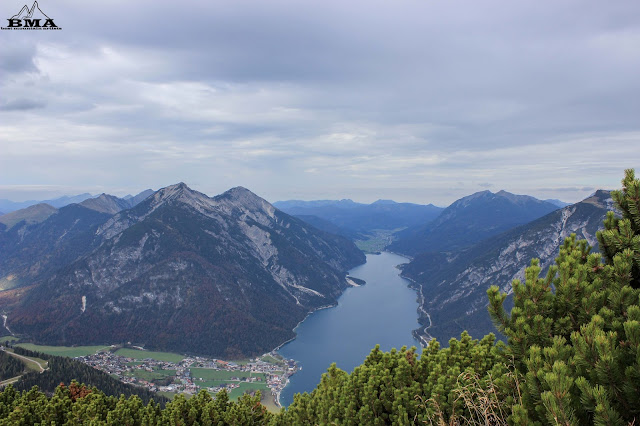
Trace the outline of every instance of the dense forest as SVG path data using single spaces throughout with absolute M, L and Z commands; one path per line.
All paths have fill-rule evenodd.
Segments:
M 25 368 L 22 362 L 10 355 L 3 351 L 0 351 L 0 381 L 1 381 L 18 376 L 22 373 Z
M 598 237 L 601 253 L 591 253 L 585 241 L 570 237 L 564 243 L 553 267 L 541 278 L 538 259 L 532 260 L 524 282 L 513 281 L 514 306 L 508 313 L 503 306 L 506 296 L 496 286 L 489 289 L 490 312 L 496 324 L 508 339 L 507 345 L 496 341 L 492 334 L 476 341 L 464 332 L 459 340 L 452 339 L 446 349 L 433 340 L 419 357 L 414 348 L 383 352 L 376 348 L 350 375 L 332 365 L 313 392 L 296 396 L 293 403 L 279 414 L 270 414 L 259 402 L 259 396 L 244 396 L 237 402 L 229 402 L 225 392 L 213 399 L 205 391 L 189 399 L 179 395 L 163 409 L 153 402 L 145 405 L 139 397 L 108 397 L 98 390 L 74 383 L 58 387 L 50 398 L 36 388 L 20 393 L 10 386 L 0 393 L 0 424 L 69 423 L 148 425 L 153 424 L 311 425 L 320 424 L 361 425 L 414 424 L 461 425 L 640 425 L 640 233 L 640 181 L 627 169 L 622 190 L 611 193 L 622 217 L 610 212 Z

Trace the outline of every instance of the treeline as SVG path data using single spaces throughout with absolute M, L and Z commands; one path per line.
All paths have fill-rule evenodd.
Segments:
M 14 353 L 28 357 L 37 358 L 44 360 L 48 360 L 54 356 L 47 354 L 33 351 L 23 348 L 19 346 L 9 346 L 13 349 Z
M 489 311 L 496 324 L 508 340 L 508 344 L 497 342 L 492 334 L 475 341 L 465 331 L 460 340 L 452 339 L 444 350 L 433 340 L 419 357 L 414 349 L 384 352 L 376 348 L 350 375 L 332 365 L 313 392 L 294 396 L 293 403 L 279 414 L 270 414 L 259 402 L 259 396 L 244 396 L 234 404 L 223 391 L 213 400 L 205 391 L 188 400 L 180 395 L 163 409 L 153 402 L 145 405 L 138 396 L 114 398 L 76 384 L 57 388 L 53 397 L 48 398 L 36 389 L 21 393 L 10 387 L 0 394 L 0 424 L 69 423 L 148 425 L 330 425 L 408 425 L 412 424 L 449 425 L 559 425 L 570 426 L 593 425 L 627 426 L 640 424 L 640 180 L 635 179 L 633 171 L 627 169 L 622 191 L 613 191 L 612 196 L 622 214 L 621 218 L 609 212 L 602 231 L 597 233 L 601 254 L 591 254 L 586 242 L 572 236 L 565 241 L 556 260 L 545 277 L 540 277 L 541 268 L 536 258 L 526 270 L 526 282 L 513 281 L 513 308 L 508 312 L 502 306 L 507 296 L 494 286 L 489 291 Z
M 86 424 L 99 425 L 247 425 L 266 424 L 272 417 L 259 402 L 260 395 L 253 397 L 245 395 L 236 402 L 230 402 L 225 391 L 221 391 L 214 400 L 205 390 L 189 399 L 179 395 L 163 409 L 159 405 L 152 401 L 145 405 L 139 397 L 134 395 L 128 398 L 109 396 L 95 388 L 90 388 L 73 381 L 69 386 L 58 386 L 50 398 L 35 387 L 28 391 L 19 392 L 10 385 L 0 393 L 0 426 L 45 424 L 66 425 Z
M 10 355 L 4 351 L 0 351 L 0 381 L 1 381 L 18 376 L 24 371 L 25 367 L 21 361 Z
M 170 399 L 141 387 L 123 383 L 104 372 L 70 358 L 49 355 L 31 351 L 20 347 L 15 347 L 13 351 L 22 355 L 44 359 L 48 360 L 48 369 L 41 373 L 37 372 L 31 372 L 24 375 L 14 386 L 18 390 L 29 390 L 35 385 L 41 390 L 50 394 L 54 392 L 59 384 L 75 380 L 88 386 L 97 388 L 107 395 L 115 396 L 124 395 L 128 397 L 135 395 L 145 404 L 152 400 L 163 407 Z

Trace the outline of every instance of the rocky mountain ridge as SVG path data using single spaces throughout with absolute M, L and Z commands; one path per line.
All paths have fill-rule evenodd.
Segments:
M 497 235 L 509 229 L 529 222 L 553 211 L 559 208 L 555 205 L 529 196 L 512 194 L 503 190 L 495 193 L 488 191 L 481 191 L 457 200 L 448 207 L 433 221 L 398 232 L 395 236 L 396 240 L 388 247 L 392 251 L 411 256 L 415 256 L 421 252 L 454 251 L 462 250 L 492 236 Z
M 421 293 L 422 325 L 427 328 L 417 331 L 422 338 L 436 337 L 442 342 L 447 342 L 450 337 L 458 336 L 463 330 L 467 330 L 474 336 L 482 336 L 491 331 L 495 332 L 486 309 L 488 302 L 486 291 L 491 285 L 498 285 L 503 292 L 510 292 L 513 279 L 523 279 L 525 269 L 534 257 L 539 258 L 542 267 L 546 268 L 553 262 L 564 239 L 573 233 L 579 238 L 586 239 L 591 246 L 597 247 L 596 231 L 602 228 L 606 212 L 613 209 L 613 203 L 608 191 L 597 191 L 594 195 L 580 202 L 553 212 L 529 223 L 483 241 L 467 250 L 455 253 L 422 253 L 403 267 L 403 276 L 410 279 Z
M 232 357 L 262 353 L 293 337 L 293 327 L 312 310 L 334 303 L 347 285 L 346 270 L 365 261 L 364 256 L 349 240 L 322 232 L 280 211 L 245 188 L 237 187 L 215 197 L 209 197 L 180 183 L 159 190 L 131 209 L 122 210 L 95 227 L 92 236 L 101 243 L 88 254 L 69 264 L 45 280 L 8 314 L 8 324 L 11 330 L 30 335 L 42 342 L 64 344 L 131 341 L 151 348 Z

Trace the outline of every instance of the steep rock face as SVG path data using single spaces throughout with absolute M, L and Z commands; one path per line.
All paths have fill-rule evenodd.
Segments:
M 409 228 L 396 234 L 397 240 L 388 247 L 393 251 L 413 256 L 423 252 L 448 251 L 464 249 L 492 236 L 497 235 L 509 229 L 529 222 L 558 209 L 556 205 L 524 195 L 517 195 L 502 191 L 494 194 L 489 191 L 482 191 L 460 199 L 448 207 L 433 221 L 425 225 Z
M 456 253 L 423 253 L 404 266 L 403 275 L 415 282 L 421 293 L 422 323 L 429 328 L 420 332 L 422 338 L 435 337 L 444 342 L 467 329 L 476 338 L 495 331 L 486 309 L 488 302 L 486 291 L 492 285 L 497 285 L 505 292 L 511 292 L 512 279 L 523 279 L 525 267 L 529 266 L 531 258 L 539 258 L 541 266 L 546 269 L 553 262 L 564 239 L 573 233 L 593 246 L 597 246 L 596 231 L 601 228 L 607 211 L 614 208 L 608 191 L 598 191 L 595 195 L 583 201 L 556 211 L 532 222 L 486 240 L 465 251 Z
M 161 189 L 132 209 L 121 211 L 101 225 L 94 234 L 104 242 L 95 251 L 59 272 L 26 298 L 21 306 L 9 315 L 10 328 L 34 336 L 38 341 L 68 344 L 129 341 L 159 349 L 227 356 L 252 355 L 269 350 L 294 336 L 292 329 L 310 310 L 334 303 L 346 286 L 345 271 L 365 261 L 364 255 L 350 242 L 344 238 L 322 232 L 282 212 L 244 188 L 235 188 L 213 198 L 192 190 L 182 183 Z

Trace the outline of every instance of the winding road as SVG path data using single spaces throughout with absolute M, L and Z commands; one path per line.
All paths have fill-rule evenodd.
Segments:
M 33 363 L 37 365 L 41 373 L 48 369 L 48 365 L 46 368 L 38 361 L 32 358 L 27 357 L 8 351 L 2 346 L 0 346 L 0 350 L 5 352 L 11 356 L 18 358 L 28 363 Z M 17 382 L 23 375 L 20 375 L 0 382 L 0 388 L 7 385 Z
M 46 370 L 42 365 L 42 364 L 34 359 L 30 358 L 17 354 L 13 352 L 9 352 L 2 348 L 3 352 L 4 351 L 12 356 L 22 359 L 28 362 L 32 362 L 36 364 L 40 369 L 40 373 L 44 372 Z

